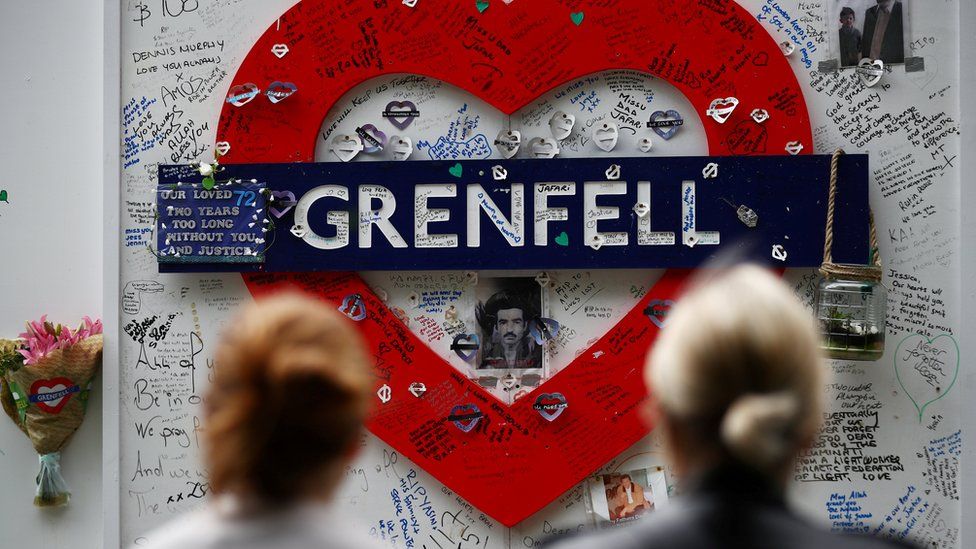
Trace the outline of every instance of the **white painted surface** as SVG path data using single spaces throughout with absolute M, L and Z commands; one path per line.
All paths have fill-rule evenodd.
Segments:
M 103 13 L 101 3 L 54 0 L 46 2 L 0 2 L 0 72 L 4 90 L 0 102 L 0 189 L 8 190 L 9 202 L 0 205 L 0 337 L 16 337 L 26 320 L 45 314 L 52 320 L 75 325 L 83 315 L 101 316 L 102 306 L 102 77 L 103 69 L 102 46 Z M 33 507 L 34 479 L 38 469 L 37 456 L 26 437 L 5 417 L 0 417 L 0 547 L 32 547 L 93 549 L 102 547 L 101 431 L 103 392 L 95 390 L 86 420 L 62 455 L 62 471 L 73 492 L 70 505 L 63 509 L 40 509 Z

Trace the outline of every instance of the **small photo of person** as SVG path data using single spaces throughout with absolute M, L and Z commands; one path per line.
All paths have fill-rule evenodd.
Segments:
M 886 65 L 905 63 L 905 46 L 909 41 L 906 36 L 905 6 L 908 0 L 834 0 L 832 7 L 832 20 L 838 22 L 836 47 L 842 67 L 856 67 L 861 59 L 882 60 Z
M 532 277 L 512 277 L 508 278 L 482 278 L 477 289 L 478 302 L 475 313 L 480 332 L 479 336 L 481 344 L 477 369 L 482 370 L 515 370 L 538 369 L 543 368 L 543 355 L 541 347 L 530 333 L 530 324 L 542 315 L 542 288 Z
M 594 478 L 589 482 L 592 510 L 598 526 L 608 527 L 637 520 L 659 508 L 668 504 L 667 488 L 663 468 L 652 468 L 602 475 Z

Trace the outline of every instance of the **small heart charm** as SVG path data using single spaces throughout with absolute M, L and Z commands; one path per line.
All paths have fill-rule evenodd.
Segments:
M 678 111 L 672 109 L 665 111 L 656 111 L 651 114 L 648 127 L 665 140 L 670 140 L 683 124 L 683 119 Z
M 307 228 L 302 225 L 298 225 L 296 224 L 291 227 L 290 231 L 295 237 L 299 238 L 303 238 L 307 233 Z
M 408 7 L 413 8 L 417 5 L 417 0 L 404 0 L 402 1 L 403 5 L 404 5 Z
M 791 155 L 798 155 L 804 148 L 801 142 L 797 141 L 792 141 L 785 146 L 785 150 Z
M 884 74 L 884 64 L 882 60 L 872 60 L 868 58 L 863 58 L 858 64 L 856 71 L 861 82 L 867 87 L 872 87 L 880 82 Z
M 362 141 L 364 146 L 363 152 L 370 154 L 382 151 L 387 143 L 387 135 L 372 124 L 366 124 L 356 129 L 356 132 Z
M 455 405 L 451 410 L 448 419 L 459 429 L 464 432 L 469 432 L 474 429 L 483 416 L 479 408 L 474 404 Z
M 541 286 L 546 286 L 550 283 L 552 279 L 548 273 L 543 271 L 536 275 L 535 280 Z
M 275 44 L 271 49 L 272 53 L 278 58 L 280 59 L 284 57 L 290 51 L 288 45 L 282 43 L 280 44 Z
M 769 117 L 769 113 L 765 109 L 761 109 L 757 108 L 752 111 L 750 116 L 757 124 L 761 124 L 765 122 Z
M 269 211 L 275 218 L 280 219 L 297 204 L 296 197 L 292 191 L 270 191 L 273 198 L 269 205 Z
M 642 218 L 647 216 L 650 212 L 650 208 L 648 204 L 644 202 L 639 202 L 633 206 L 633 210 L 638 217 Z
M 532 139 L 529 143 L 529 149 L 530 153 L 533 158 L 540 158 L 551 159 L 560 153 L 556 140 L 551 138 L 544 138 L 538 137 Z
M 425 384 L 421 382 L 414 382 L 409 385 L 408 391 L 417 398 L 421 397 L 425 394 L 427 389 Z
M 454 338 L 450 349 L 456 353 L 464 362 L 469 362 L 476 357 L 480 346 L 480 340 L 478 334 L 457 334 Z
M 393 160 L 402 161 L 407 159 L 411 155 L 413 150 L 412 143 L 412 139 L 408 137 L 394 136 L 389 141 L 391 151 L 392 151 Z
M 719 123 L 724 124 L 731 115 L 739 103 L 738 99 L 734 97 L 728 97 L 723 99 L 721 98 L 713 100 L 705 113 Z
M 546 420 L 551 422 L 558 418 L 568 406 L 567 399 L 562 393 L 544 393 L 539 396 L 532 407 Z
M 713 162 L 706 165 L 703 169 L 702 174 L 704 179 L 712 179 L 717 178 L 719 168 L 718 164 Z
M 668 313 L 674 304 L 674 302 L 670 300 L 665 300 L 655 299 L 648 302 L 644 312 L 651 322 L 660 329 L 664 327 Z
M 492 167 L 492 175 L 494 180 L 499 181 L 506 180 L 508 175 L 507 171 L 503 166 L 497 165 Z
M 574 115 L 566 113 L 562 111 L 557 111 L 550 120 L 549 124 L 554 138 L 558 141 L 562 141 L 570 136 L 575 125 L 576 119 Z
M 290 82 L 285 82 L 275 81 L 268 88 L 265 93 L 271 103 L 276 104 L 286 99 L 297 92 L 297 86 Z
M 611 152 L 616 145 L 619 137 L 619 129 L 616 123 L 610 122 L 604 122 L 594 130 L 592 136 L 595 143 L 599 148 L 607 152 Z
M 521 145 L 521 133 L 516 130 L 502 130 L 498 134 L 494 143 L 498 149 L 499 153 L 506 159 L 510 159 L 516 155 Z
M 606 170 L 605 175 L 608 180 L 619 180 L 621 173 L 621 169 L 619 165 L 613 164 Z
M 384 404 L 388 403 L 392 398 L 392 390 L 388 385 L 384 384 L 381 388 L 377 390 L 377 395 L 381 402 Z
M 513 374 L 509 373 L 501 379 L 501 385 L 506 389 L 512 389 L 517 384 L 518 380 Z
M 215 143 L 215 150 L 220 156 L 224 156 L 231 150 L 231 146 L 229 142 L 225 141 Z
M 413 122 L 414 118 L 419 117 L 420 114 L 415 104 L 410 101 L 391 101 L 386 106 L 382 115 L 385 118 L 398 129 L 403 131 Z
M 346 163 L 362 152 L 364 148 L 362 141 L 356 135 L 339 135 L 332 139 L 331 151 L 342 161 Z
M 645 153 L 649 152 L 653 149 L 653 144 L 651 139 L 645 137 L 640 140 L 638 144 L 639 150 Z
M 247 84 L 236 85 L 230 89 L 226 102 L 231 104 L 236 107 L 240 107 L 248 103 L 261 93 L 261 91 L 254 83 L 245 83 Z
M 595 250 L 599 250 L 605 243 L 605 239 L 601 234 L 597 234 L 592 237 L 588 243 L 588 246 Z
M 781 50 L 786 57 L 791 56 L 795 51 L 795 45 L 790 41 L 785 41 L 779 44 Z

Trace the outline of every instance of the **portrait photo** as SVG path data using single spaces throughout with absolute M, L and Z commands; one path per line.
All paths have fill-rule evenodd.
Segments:
M 476 296 L 475 318 L 479 331 L 480 344 L 477 365 L 478 373 L 525 375 L 528 369 L 539 375 L 543 368 L 543 348 L 533 333 L 533 325 L 538 326 L 538 319 L 544 316 L 543 292 L 539 283 L 532 277 L 489 278 L 483 277 L 479 280 Z
M 635 521 L 667 505 L 668 501 L 667 487 L 663 468 L 655 467 L 601 475 L 591 478 L 588 483 L 592 517 L 597 527 L 614 526 Z
M 832 50 L 835 58 L 839 59 L 841 67 L 855 67 L 862 59 L 881 60 L 887 65 L 904 63 L 907 55 L 906 50 L 910 42 L 908 11 L 909 0 L 832 0 L 828 5 L 828 33 L 831 38 Z

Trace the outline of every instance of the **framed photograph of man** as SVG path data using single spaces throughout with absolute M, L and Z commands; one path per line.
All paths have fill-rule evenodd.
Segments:
M 841 68 L 856 67 L 862 59 L 881 60 L 887 65 L 904 63 L 910 42 L 909 0 L 829 0 L 828 5 L 828 35 L 831 39 L 831 51 L 834 58 L 839 59 Z
M 656 467 L 606 474 L 590 478 L 587 482 L 589 497 L 588 511 L 595 525 L 600 528 L 615 526 L 635 521 L 669 504 L 665 474 L 663 468 Z
M 480 344 L 475 368 L 479 377 L 505 379 L 514 377 L 520 380 L 525 377 L 528 384 L 537 385 L 545 379 L 546 353 L 535 334 L 538 330 L 539 319 L 546 316 L 545 294 L 541 285 L 532 277 L 480 277 L 476 290 L 476 302 L 474 316 L 478 327 Z

